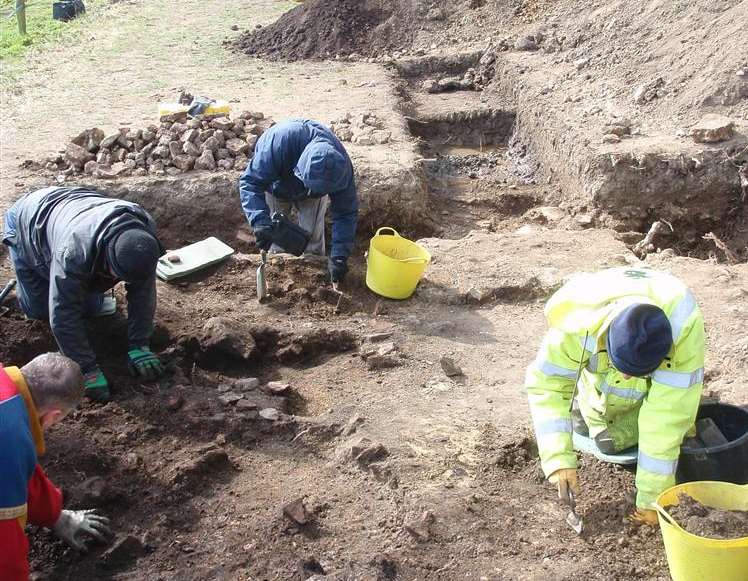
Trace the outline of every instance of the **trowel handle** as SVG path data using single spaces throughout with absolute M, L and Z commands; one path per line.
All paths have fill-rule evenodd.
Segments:
M 262 249 L 260 254 L 261 256 L 261 264 L 264 265 L 267 263 L 267 251 Z
M 9 293 L 13 290 L 16 285 L 16 279 L 11 279 L 5 286 L 1 292 L 0 290 L 0 303 L 2 303 Z

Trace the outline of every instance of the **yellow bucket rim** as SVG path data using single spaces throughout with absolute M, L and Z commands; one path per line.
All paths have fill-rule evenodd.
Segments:
M 686 536 L 698 541 L 703 544 L 718 546 L 734 545 L 736 543 L 748 542 L 748 536 L 734 538 L 732 539 L 719 539 L 697 535 L 686 530 L 667 512 L 666 507 L 661 504 L 661 499 L 666 495 L 677 491 L 681 489 L 685 490 L 690 486 L 701 484 L 718 484 L 733 488 L 744 489 L 748 495 L 748 484 L 742 485 L 719 481 L 694 481 L 676 485 L 667 489 L 660 494 L 652 505 L 667 525 L 671 526 Z M 673 506 L 673 504 L 669 504 L 666 506 Z
M 415 264 L 422 263 L 428 264 L 431 260 L 431 253 L 424 247 L 416 242 L 402 236 L 392 227 L 381 227 L 376 230 L 374 237 L 372 237 L 372 241 L 376 238 L 384 235 L 380 234 L 383 231 L 390 231 L 395 238 L 402 238 L 418 247 L 421 252 L 425 254 L 425 256 L 419 257 L 413 257 L 402 259 L 394 258 L 385 254 L 380 250 L 375 248 L 372 249 L 382 254 L 390 260 L 403 263 Z

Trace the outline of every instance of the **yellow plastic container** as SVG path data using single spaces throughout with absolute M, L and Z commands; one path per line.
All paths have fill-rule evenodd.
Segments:
M 732 510 L 748 510 L 748 486 L 714 481 L 698 481 L 678 485 L 665 490 L 657 499 L 655 506 L 657 510 L 671 576 L 674 581 L 748 581 L 748 537 L 726 540 L 721 540 L 702 537 L 689 533 L 679 526 L 668 514 L 667 507 L 678 504 L 678 494 L 686 493 L 703 504 L 718 508 Z
M 388 227 L 383 227 L 378 229 L 371 240 L 367 257 L 367 266 L 366 283 L 369 289 L 378 294 L 387 298 L 398 299 L 406 299 L 412 295 L 431 258 L 430 253 L 423 247 L 399 235 L 395 229 Z M 383 235 L 382 231 L 389 231 L 392 235 Z
M 170 103 L 164 102 L 158 104 L 158 114 L 159 118 L 178 113 L 185 113 L 189 110 L 189 106 L 178 103 Z M 229 102 L 224 100 L 217 100 L 217 101 L 209 105 L 203 114 L 204 115 L 229 115 L 231 110 Z

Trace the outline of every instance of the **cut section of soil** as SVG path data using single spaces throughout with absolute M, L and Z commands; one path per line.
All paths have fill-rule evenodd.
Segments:
M 669 513 L 686 531 L 699 536 L 720 539 L 732 539 L 748 537 L 748 511 L 732 510 L 725 510 L 707 506 L 703 504 L 686 494 L 679 494 L 678 499 L 678 505 L 667 508 Z
M 234 42 L 234 48 L 238 51 L 275 60 L 297 61 L 303 59 L 316 59 L 333 58 L 337 55 L 346 56 L 356 53 L 362 56 L 381 55 L 383 51 L 402 46 L 411 41 L 413 32 L 408 24 L 413 22 L 413 18 L 405 18 L 410 13 L 409 2 L 394 2 L 390 0 L 312 0 L 300 5 L 281 16 L 276 22 L 266 27 L 244 33 Z

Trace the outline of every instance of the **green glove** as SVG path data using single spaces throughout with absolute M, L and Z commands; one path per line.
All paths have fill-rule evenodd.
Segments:
M 84 376 L 84 392 L 86 397 L 94 401 L 101 402 L 105 402 L 109 401 L 110 397 L 109 385 L 107 380 L 102 371 L 98 367 Z
M 157 356 L 151 351 L 149 347 L 144 346 L 131 349 L 128 353 L 129 367 L 131 374 L 152 380 L 157 378 L 163 374 L 165 370 L 163 365 Z

